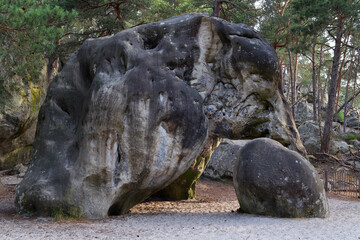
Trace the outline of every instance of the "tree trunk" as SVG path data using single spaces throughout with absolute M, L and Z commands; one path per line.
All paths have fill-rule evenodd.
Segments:
M 351 76 L 353 64 L 353 54 L 351 54 L 351 58 L 350 61 L 351 59 L 350 65 L 348 71 L 348 77 L 347 81 L 345 97 L 344 106 L 344 117 L 343 130 L 344 134 L 346 131 L 346 119 L 347 109 L 348 111 L 347 107 L 348 103 L 347 105 L 348 94 L 349 86 L 351 80 Z
M 284 73 L 283 67 L 284 63 L 284 60 L 279 58 L 279 63 L 281 74 L 281 90 L 284 94 L 284 77 L 283 79 Z
M 292 110 L 293 116 L 295 116 L 294 113 L 295 113 L 295 109 L 296 103 L 295 105 L 297 98 L 297 79 L 298 63 L 298 55 L 296 52 L 294 62 L 294 68 L 293 83 L 292 88 L 293 86 L 292 93 Z
M 317 92 L 316 75 L 315 59 L 316 43 L 316 37 L 313 44 L 312 53 L 312 79 L 313 97 L 313 117 L 314 121 L 317 121 Z
M 288 50 L 289 62 L 290 78 L 291 94 L 291 103 L 292 107 L 291 108 L 293 117 L 295 116 L 294 111 L 295 95 L 295 88 L 293 79 L 292 66 L 292 62 L 290 49 L 288 47 L 287 52 Z
M 326 92 L 328 89 L 328 83 L 329 81 L 326 77 L 325 81 L 324 86 L 322 90 L 321 99 L 322 104 L 324 105 Z M 328 69 L 327 70 L 327 76 L 331 76 L 331 68 L 330 68 Z
M 343 17 L 339 16 L 338 22 L 336 27 L 335 46 L 332 66 L 331 77 L 329 87 L 329 91 L 328 95 L 329 99 L 326 111 L 326 116 L 323 133 L 323 139 L 321 148 L 324 153 L 329 153 L 330 144 L 331 138 L 332 123 L 337 91 L 338 75 L 339 64 L 341 52 L 341 40 L 343 31 L 342 27 L 343 21 Z
M 353 96 L 355 99 L 355 94 L 357 86 L 357 75 L 359 70 L 360 62 L 360 51 L 358 48 L 357 52 L 358 50 L 357 56 L 358 54 L 357 60 L 357 64 L 355 70 L 355 74 L 354 81 L 353 90 L 354 94 Z M 353 107 L 353 105 L 354 101 L 351 102 L 351 107 Z
M 321 75 L 322 59 L 323 45 L 321 44 L 319 59 L 318 74 L 318 80 L 317 78 L 318 84 L 318 91 L 317 95 L 318 109 L 317 107 L 318 113 L 318 120 L 321 121 L 321 108 L 323 103 L 321 102 L 320 98 L 321 92 L 321 88 L 322 84 L 321 83 Z
M 360 90 L 359 89 L 356 93 L 355 90 L 353 96 L 349 99 L 341 106 L 340 106 L 336 112 L 336 114 L 340 112 L 345 106 L 345 105 L 350 103 L 350 102 L 352 103 L 355 97 L 356 97 L 360 94 Z
M 215 17 L 220 17 L 220 12 L 222 8 L 222 1 L 220 0 L 214 0 L 213 11 L 212 16 Z
M 336 105 L 335 109 L 339 108 L 338 107 L 339 100 L 340 94 L 341 83 L 342 77 L 342 73 L 344 64 L 346 59 L 347 49 L 347 44 L 349 39 L 350 33 L 348 33 L 347 37 L 346 35 L 345 44 L 345 48 L 343 54 L 343 59 L 340 66 L 338 78 L 337 95 Z

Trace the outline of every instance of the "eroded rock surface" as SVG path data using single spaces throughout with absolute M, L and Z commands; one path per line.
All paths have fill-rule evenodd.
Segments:
M 64 214 L 88 217 L 103 217 L 109 214 L 122 214 L 157 191 L 171 183 L 188 169 L 200 155 L 208 161 L 207 153 L 213 145 L 208 143 L 223 137 L 234 139 L 264 136 L 274 138 L 290 148 L 305 152 L 295 125 L 280 89 L 280 73 L 276 53 L 262 37 L 245 25 L 233 24 L 201 14 L 189 14 L 123 31 L 111 37 L 89 40 L 71 57 L 61 73 L 53 81 L 39 115 L 34 154 L 32 163 L 16 193 L 16 205 L 20 213 L 33 212 L 43 215 L 50 215 L 60 211 Z
M 214 152 L 211 157 L 209 162 L 207 165 L 203 175 L 210 178 L 218 180 L 227 181 L 231 181 L 232 183 L 233 177 L 233 171 L 235 163 L 238 158 L 239 154 L 241 150 L 250 140 L 234 140 L 224 139 L 219 146 Z
M 250 142 L 243 147 L 234 168 L 234 186 L 240 204 L 240 208 L 242 212 L 253 214 L 267 215 L 277 217 L 328 217 L 329 211 L 323 183 L 316 171 L 309 161 L 296 152 L 287 149 L 277 142 L 270 139 L 260 138 Z

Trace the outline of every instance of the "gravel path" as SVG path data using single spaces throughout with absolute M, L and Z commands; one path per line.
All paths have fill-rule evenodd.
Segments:
M 26 219 L 17 216 L 13 204 L 13 186 L 9 185 L 9 196 L 0 198 L 0 239 L 33 239 L 131 239 L 199 239 L 203 240 L 220 239 L 253 239 L 259 240 L 264 239 L 268 240 L 299 239 L 333 239 L 360 240 L 360 201 L 346 201 L 330 198 L 329 202 L 332 215 L 326 219 L 284 219 L 255 216 L 237 213 L 238 204 L 231 185 L 206 180 L 202 180 L 198 186 L 198 200 L 194 201 L 166 202 L 148 202 L 140 204 L 133 208 L 130 213 L 126 215 L 97 220 L 57 220 L 40 218 Z

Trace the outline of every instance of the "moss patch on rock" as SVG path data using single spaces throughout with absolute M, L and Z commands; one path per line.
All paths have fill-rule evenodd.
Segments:
M 42 91 L 40 87 L 36 87 L 32 84 L 30 84 L 30 88 L 31 100 L 31 106 L 30 104 L 31 109 L 31 113 L 33 113 L 37 114 L 38 110 L 39 111 L 42 94 Z
M 167 200 L 184 200 L 191 199 L 195 198 L 196 190 L 196 183 L 204 171 L 210 159 L 212 154 L 219 145 L 221 140 L 219 137 L 215 139 L 211 139 L 209 140 L 200 156 L 196 158 L 196 159 L 189 169 L 167 187 L 162 190 L 154 195 L 155 196 Z
M 0 160 L 0 170 L 11 169 L 20 163 L 24 163 L 29 160 L 30 160 L 32 153 L 32 145 L 28 145 L 28 146 L 21 147 L 9 153 L 2 158 Z

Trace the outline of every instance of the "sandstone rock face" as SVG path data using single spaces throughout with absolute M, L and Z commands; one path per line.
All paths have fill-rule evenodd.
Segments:
M 224 139 L 219 146 L 214 152 L 211 157 L 209 162 L 207 165 L 203 175 L 204 176 L 217 180 L 230 181 L 232 182 L 233 178 L 233 171 L 235 163 L 239 156 L 240 151 L 247 143 L 252 140 L 232 140 Z
M 329 213 L 328 205 L 323 184 L 316 171 L 309 161 L 296 152 L 287 149 L 277 142 L 270 139 L 260 138 L 250 142 L 243 147 L 237 162 L 234 168 L 234 185 L 239 202 L 241 211 L 247 213 L 274 216 L 275 217 L 326 217 Z
M 19 163 L 23 163 L 31 158 L 32 150 L 32 144 L 34 140 L 37 118 L 40 107 L 45 98 L 45 93 L 48 86 L 48 81 L 46 73 L 46 69 L 45 68 L 38 82 L 29 82 L 25 83 L 20 79 L 16 78 L 12 79 L 1 80 L 2 76 L 0 76 L 0 170 L 11 169 Z
M 305 152 L 295 125 L 280 89 L 280 73 L 276 53 L 261 36 L 243 24 L 233 24 L 201 14 L 189 14 L 123 31 L 111 37 L 89 40 L 71 57 L 61 73 L 53 81 L 40 112 L 32 163 L 16 193 L 16 204 L 19 212 L 36 212 L 43 215 L 50 215 L 60 210 L 65 214 L 88 217 L 103 217 L 107 215 L 123 213 L 152 194 L 168 185 L 187 170 L 200 155 L 206 160 L 213 144 L 208 144 L 219 138 L 239 138 L 267 136 L 278 140 L 283 144 L 301 152 Z
M 189 169 L 167 187 L 158 192 L 153 196 L 160 198 L 164 200 L 185 200 L 194 198 L 196 193 L 196 183 L 197 181 L 203 173 L 214 151 L 218 146 L 221 140 L 217 138 L 208 138 L 207 142 L 202 153 L 196 159 Z

